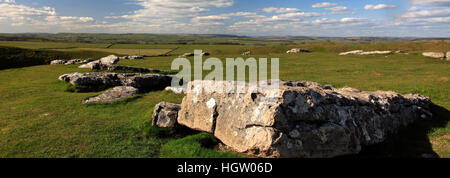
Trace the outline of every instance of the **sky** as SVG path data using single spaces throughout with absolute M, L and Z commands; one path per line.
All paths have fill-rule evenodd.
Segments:
M 59 33 L 63 32 L 78 33 L 144 33 L 167 34 L 227 34 L 253 36 L 316 36 L 339 37 L 351 36 L 406 37 L 450 37 L 450 0 L 0 0 L 0 33 Z

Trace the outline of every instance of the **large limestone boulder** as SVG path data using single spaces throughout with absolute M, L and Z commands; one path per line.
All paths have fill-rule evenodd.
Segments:
M 169 103 L 165 102 L 161 102 L 155 106 L 153 114 L 153 118 L 152 125 L 165 128 L 170 127 L 174 127 L 177 122 L 178 113 L 181 108 L 181 105 L 177 104 Z
M 445 56 L 445 54 L 444 53 L 436 52 L 424 52 L 423 55 L 424 56 L 426 57 L 437 58 L 443 59 Z
M 59 77 L 59 80 L 69 82 L 73 85 L 78 86 L 105 86 L 109 87 L 120 86 L 131 86 L 139 89 L 146 90 L 162 90 L 171 85 L 171 83 L 173 76 L 156 74 L 150 74 L 128 73 L 119 73 L 97 72 L 92 73 L 77 73 L 65 74 Z
M 351 88 L 343 88 L 339 89 L 312 82 L 281 82 L 279 90 L 275 89 L 262 90 L 254 85 L 249 86 L 249 92 L 239 93 L 232 89 L 246 83 L 203 81 L 194 81 L 189 83 L 187 95 L 183 100 L 181 108 L 178 114 L 178 123 L 197 130 L 212 133 L 226 145 L 235 151 L 261 157 L 291 157 L 322 158 L 359 153 L 362 146 L 377 144 L 384 141 L 389 135 L 397 132 L 399 128 L 409 125 L 418 119 L 432 117 L 429 111 L 430 99 L 424 96 L 412 94 L 402 95 L 390 91 L 364 92 Z M 218 92 L 212 89 L 220 87 L 228 89 L 224 92 Z
M 90 103 L 109 103 L 127 98 L 131 97 L 137 94 L 138 94 L 138 89 L 133 87 L 127 86 L 119 86 L 117 87 L 112 88 L 114 89 L 109 90 L 104 93 L 99 95 L 82 101 L 83 104 Z

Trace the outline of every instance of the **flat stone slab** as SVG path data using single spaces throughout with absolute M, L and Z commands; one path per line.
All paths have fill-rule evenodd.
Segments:
M 117 101 L 134 96 L 134 95 L 138 94 L 138 89 L 133 87 L 127 86 L 119 86 L 117 87 L 112 88 L 114 89 L 109 90 L 104 93 L 99 95 L 82 101 L 83 104 L 90 103 L 109 103 Z
M 196 130 L 212 133 L 226 145 L 237 152 L 244 153 L 259 157 L 289 157 L 312 158 L 325 158 L 359 153 L 364 146 L 380 143 L 386 140 L 389 135 L 394 134 L 401 128 L 406 126 L 421 118 L 430 118 L 432 115 L 429 108 L 431 103 L 430 99 L 421 95 L 411 94 L 403 95 L 390 91 L 363 92 L 349 87 L 338 89 L 331 86 L 305 81 L 281 82 L 279 90 L 269 89 L 260 91 L 257 86 L 249 85 L 249 92 L 241 93 L 231 90 L 224 92 L 217 92 L 209 89 L 217 87 L 230 88 L 247 84 L 240 82 L 234 82 L 194 81 L 189 83 L 187 94 L 182 103 L 178 116 L 178 123 Z
M 119 73 L 97 72 L 91 73 L 77 73 L 65 74 L 59 77 L 59 80 L 65 81 L 70 83 L 75 86 L 105 86 L 109 87 L 122 86 L 131 86 L 137 88 L 141 90 L 164 90 L 168 85 L 170 87 L 173 76 L 168 75 L 152 74 L 128 73 Z

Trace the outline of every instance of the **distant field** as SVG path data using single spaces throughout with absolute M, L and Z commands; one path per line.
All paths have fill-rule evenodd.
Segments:
M 17 47 L 21 48 L 36 49 L 54 49 L 75 48 L 105 48 L 110 44 L 100 44 L 80 43 L 75 43 L 55 42 L 42 42 L 22 41 L 0 41 L 0 46 Z
M 161 101 L 180 103 L 184 96 L 165 91 L 159 91 L 142 94 L 137 98 L 112 104 L 81 105 L 81 100 L 101 92 L 79 93 L 65 92 L 67 85 L 57 80 L 59 75 L 74 72 L 89 72 L 85 69 L 78 69 L 76 65 L 41 65 L 14 69 L 0 70 L 0 101 L 0 157 L 147 157 L 218 157 L 222 156 L 233 157 L 233 155 L 223 154 L 207 151 L 202 155 L 192 153 L 189 142 L 209 137 L 204 135 L 182 138 L 182 136 L 160 138 L 143 134 L 151 119 L 154 105 Z M 198 49 L 211 52 L 212 56 L 223 60 L 228 57 L 239 57 L 242 52 L 250 50 L 254 53 L 251 57 L 280 58 L 280 76 L 282 80 L 310 80 L 339 87 L 348 86 L 368 91 L 383 90 L 390 90 L 402 93 L 417 93 L 430 97 L 437 106 L 433 107 L 434 119 L 430 121 L 421 121 L 386 143 L 374 148 L 372 152 L 360 154 L 371 156 L 419 157 L 423 154 L 436 154 L 442 157 L 450 158 L 450 62 L 423 57 L 419 54 L 424 51 L 450 51 L 450 44 L 442 41 L 430 42 L 399 42 L 366 44 L 318 43 L 287 45 L 253 46 L 235 45 L 141 45 L 129 44 L 113 45 L 110 49 L 105 47 L 86 47 L 81 44 L 75 49 L 64 49 L 59 51 L 73 51 L 87 50 L 91 52 L 99 51 L 115 53 L 133 53 L 137 50 L 150 50 L 151 54 L 165 52 L 171 49 L 177 49 L 170 54 L 180 54 Z M 143 60 L 122 60 L 118 64 L 169 70 L 174 57 L 150 57 Z M 408 50 L 410 54 L 375 55 L 371 56 L 339 56 L 338 52 L 354 49 L 375 50 Z M 285 54 L 286 50 L 295 47 L 311 49 L 314 53 L 300 54 Z M 30 44 L 17 42 L 11 45 L 19 45 Z M 56 47 L 54 43 L 48 44 L 40 45 Z M 204 150 L 197 145 L 196 149 Z M 208 71 L 203 71 L 206 76 Z
M 164 54 L 172 50 L 170 49 L 119 49 L 99 48 L 74 48 L 72 49 L 56 49 L 56 51 L 96 51 L 112 53 L 120 55 L 139 55 L 148 56 L 159 55 Z

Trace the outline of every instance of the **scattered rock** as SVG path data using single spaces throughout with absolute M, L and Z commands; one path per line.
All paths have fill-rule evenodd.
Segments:
M 112 65 L 100 64 L 92 67 L 92 69 L 101 70 L 119 71 L 131 71 L 139 73 L 159 73 L 164 72 L 169 73 L 170 71 L 159 70 L 155 69 L 142 68 L 136 67 L 124 66 Z
M 246 56 L 251 55 L 251 51 L 247 51 L 241 54 L 244 56 Z
M 109 103 L 123 99 L 131 97 L 137 94 L 138 93 L 138 89 L 133 87 L 127 86 L 117 86 L 119 87 L 114 87 L 113 89 L 106 91 L 106 92 L 95 97 L 90 98 L 82 101 L 83 104 L 90 103 Z
M 66 60 L 54 60 L 50 62 L 51 65 L 55 65 L 64 64 L 66 63 Z
M 353 51 L 343 52 L 338 55 L 346 55 L 355 54 L 359 54 L 365 52 L 362 50 L 355 50 Z
M 79 59 L 73 59 L 68 61 L 64 64 L 66 65 L 79 64 L 80 64 L 84 62 L 83 60 Z
M 186 89 L 182 87 L 166 87 L 165 90 L 175 92 L 173 93 L 180 94 L 184 94 L 186 93 Z
M 177 122 L 178 112 L 181 108 L 181 105 L 177 104 L 170 103 L 164 102 L 158 103 L 155 107 L 153 114 L 153 118 L 152 125 L 165 128 L 170 127 L 174 127 Z
M 312 51 L 304 49 L 296 48 L 289 50 L 286 52 L 287 54 L 294 53 L 308 53 L 312 52 Z
M 107 65 L 111 65 L 116 64 L 119 60 L 119 58 L 118 57 L 114 55 L 112 55 L 105 57 L 100 59 L 100 60 L 93 61 L 83 65 L 79 66 L 79 68 L 84 68 L 93 69 L 98 68 L 98 66 L 102 64 Z
M 429 98 L 419 95 L 412 94 L 402 95 L 389 91 L 363 92 L 349 87 L 338 89 L 329 86 L 307 81 L 297 82 L 282 82 L 280 90 L 270 89 L 258 92 L 257 87 L 250 85 L 254 92 L 240 94 L 233 91 L 219 93 L 208 90 L 214 86 L 222 86 L 226 88 L 232 88 L 246 83 L 224 81 L 220 82 L 208 81 L 194 81 L 189 83 L 188 88 L 191 89 L 183 100 L 178 116 L 178 123 L 196 130 L 212 133 L 225 144 L 238 152 L 260 157 L 290 157 L 323 158 L 359 153 L 362 146 L 372 145 L 383 142 L 391 134 L 395 134 L 399 128 L 409 125 L 423 116 L 431 117 L 429 110 L 431 102 Z
M 118 59 L 126 59 L 133 60 L 144 59 L 144 56 L 123 56 Z
M 444 59 L 445 58 L 445 54 L 440 52 L 425 52 L 424 51 L 423 56 L 427 57 L 436 58 Z
M 356 55 L 367 55 L 382 54 L 390 54 L 393 52 L 391 51 L 371 51 L 365 52 L 362 50 L 355 50 L 353 51 L 345 52 L 338 54 L 341 55 L 351 55 L 349 54 Z
M 367 51 L 369 52 L 364 52 L 357 54 L 360 55 L 367 55 L 382 54 L 390 54 L 393 52 L 391 51 Z
M 84 63 L 88 63 L 94 61 L 94 59 L 90 58 L 87 59 L 82 62 Z
M 141 90 L 161 90 L 168 86 L 170 87 L 173 76 L 156 74 L 149 74 L 127 73 L 113 73 L 97 72 L 92 73 L 79 73 L 65 74 L 59 77 L 59 80 L 65 81 L 70 83 L 75 86 L 105 86 L 109 87 L 122 86 L 131 86 L 137 88 Z

